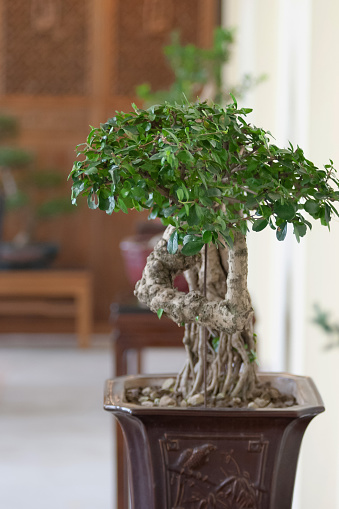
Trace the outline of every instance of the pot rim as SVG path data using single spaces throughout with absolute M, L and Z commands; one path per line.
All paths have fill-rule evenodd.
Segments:
M 234 417 L 243 417 L 252 416 L 259 413 L 261 417 L 269 416 L 304 417 L 319 414 L 325 410 L 323 401 L 313 381 L 310 377 L 294 375 L 287 373 L 279 373 L 263 372 L 258 374 L 259 379 L 263 382 L 271 382 L 273 387 L 278 388 L 283 394 L 292 394 L 299 403 L 291 407 L 283 408 L 258 408 L 254 409 L 245 407 L 243 408 L 201 407 L 145 407 L 124 401 L 124 396 L 126 388 L 139 387 L 145 387 L 149 385 L 160 385 L 166 378 L 175 378 L 177 374 L 144 375 L 131 375 L 118 377 L 114 379 L 106 381 L 104 400 L 104 410 L 116 413 L 127 413 L 133 415 L 152 415 L 156 414 L 161 415 L 194 415 L 198 412 L 203 411 L 206 416 L 224 415 L 225 413 L 229 413 Z

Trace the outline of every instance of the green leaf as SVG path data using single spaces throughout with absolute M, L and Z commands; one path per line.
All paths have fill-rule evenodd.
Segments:
M 268 220 L 264 218 L 258 218 L 260 219 L 256 219 L 252 225 L 252 230 L 256 232 L 259 232 L 263 230 L 268 224 Z
M 228 233 L 228 234 L 222 231 L 220 231 L 220 233 L 225 240 L 228 247 L 233 248 L 234 240 L 235 239 L 231 236 L 231 232 Z
M 301 237 L 305 236 L 306 232 L 307 232 L 307 228 L 306 224 L 299 223 L 295 223 L 293 224 L 294 230 L 294 234 L 297 230 L 299 237 Z
M 183 245 L 187 244 L 189 242 L 194 242 L 198 240 L 200 241 L 201 239 L 195 235 L 193 234 L 187 234 L 189 235 L 185 235 L 183 239 Z
M 258 204 L 258 197 L 251 194 L 251 195 L 247 197 L 245 206 L 249 209 L 257 208 Z
M 127 214 L 128 213 L 128 209 L 124 201 L 120 198 L 118 198 L 118 205 L 123 212 Z
M 330 222 L 331 218 L 331 210 L 330 206 L 326 203 L 325 204 L 325 220 L 327 224 Z
M 197 214 L 196 209 L 195 207 L 190 207 L 189 214 L 187 218 L 187 222 L 189 226 L 195 226 L 199 224 L 199 218 Z
M 221 172 L 221 168 L 215 165 L 213 160 L 213 162 L 209 162 L 206 168 L 207 170 L 215 175 L 220 174 Z
M 287 232 L 287 223 L 285 222 L 278 226 L 276 232 L 276 237 L 279 241 L 283 241 L 285 239 Z
M 220 224 L 222 229 L 225 230 L 226 230 L 226 223 L 222 217 L 218 216 L 216 219 L 216 222 Z
M 242 221 L 239 223 L 239 227 L 241 232 L 245 237 L 247 234 L 247 233 L 249 230 L 247 223 L 247 221 Z
M 271 208 L 270 207 L 265 205 L 261 205 L 260 208 L 260 212 L 263 217 L 267 219 L 271 216 L 272 212 Z
M 173 205 L 173 206 L 163 209 L 163 216 L 166 218 L 170 217 L 177 208 L 176 205 Z
M 185 244 L 182 249 L 182 253 L 186 256 L 192 256 L 199 253 L 203 247 L 205 243 L 201 240 L 197 240 L 195 241 L 191 241 Z
M 237 102 L 235 97 L 231 92 L 230 95 L 232 99 L 233 103 L 235 107 L 236 109 L 237 107 Z
M 183 189 L 179 188 L 180 189 L 177 189 L 176 193 L 179 201 L 182 201 L 184 198 L 184 193 Z
M 291 221 L 294 217 L 296 212 L 295 207 L 292 203 L 288 203 L 282 204 L 280 202 L 276 202 L 275 206 L 274 207 L 274 211 L 278 217 L 287 221 Z
M 310 200 L 309 200 L 305 202 L 304 207 L 305 211 L 309 213 L 312 216 L 316 216 L 320 209 L 320 205 L 316 201 Z
M 98 209 L 99 203 L 96 194 L 90 194 L 87 199 L 88 207 L 93 210 L 95 210 L 97 207 Z
M 222 195 L 222 193 L 220 189 L 218 188 L 209 188 L 207 191 L 207 196 L 210 197 L 221 197 Z
M 202 218 L 204 214 L 203 211 L 202 207 L 200 207 L 196 202 L 194 205 L 197 217 L 198 217 L 198 219 Z
M 163 314 L 164 310 L 163 308 L 159 308 L 157 311 L 157 315 L 160 320 Z
M 162 159 L 163 155 L 163 152 L 159 152 L 154 154 L 150 157 L 150 160 L 158 160 Z
M 177 159 L 182 162 L 186 164 L 192 164 L 194 161 L 194 159 L 192 155 L 189 151 L 185 150 L 181 150 L 177 155 Z
M 212 346 L 215 352 L 217 353 L 218 351 L 220 341 L 220 337 L 213 337 L 212 340 Z
M 197 170 L 203 184 L 206 189 L 208 189 L 208 185 L 207 185 L 205 177 L 203 171 L 202 171 L 198 169 L 199 170 Z
M 171 235 L 168 241 L 167 246 L 167 250 L 169 254 L 174 254 L 177 252 L 178 248 L 178 232 L 175 230 Z
M 87 176 L 92 175 L 99 172 L 97 167 L 100 165 L 100 161 L 94 163 L 90 163 L 87 167 L 87 168 L 84 172 Z
M 300 243 L 300 237 L 298 229 L 294 227 L 294 228 L 293 232 L 295 236 L 298 243 Z
M 110 215 L 111 214 L 112 214 L 115 208 L 115 197 L 113 196 L 109 196 L 108 199 L 108 207 L 106 209 L 106 213 Z
M 82 181 L 78 181 L 74 183 L 72 187 L 72 200 L 76 200 L 77 197 L 84 191 L 85 187 L 84 182 Z
M 154 207 L 150 213 L 148 217 L 150 220 L 155 219 L 158 217 L 158 213 L 159 211 L 157 207 Z
M 210 200 L 212 199 L 205 196 L 201 196 L 200 199 L 201 204 L 206 205 L 204 206 L 212 208 L 214 204 L 213 200 Z
M 213 237 L 213 235 L 211 231 L 206 230 L 206 231 L 203 232 L 203 237 L 202 235 L 203 242 L 207 244 L 211 242 Z

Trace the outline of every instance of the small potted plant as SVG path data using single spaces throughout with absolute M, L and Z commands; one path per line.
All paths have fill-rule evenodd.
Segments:
M 202 48 L 191 43 L 183 44 L 180 39 L 180 35 L 177 31 L 171 32 L 170 43 L 163 48 L 163 52 L 174 79 L 169 88 L 153 91 L 148 83 L 144 83 L 136 87 L 136 94 L 146 107 L 154 104 L 163 103 L 164 101 L 182 103 L 187 99 L 194 102 L 198 97 L 202 98 L 207 97 L 220 104 L 228 102 L 230 98 L 226 91 L 225 83 L 223 77 L 223 71 L 230 61 L 235 40 L 235 30 L 218 27 L 214 28 L 211 48 Z M 266 78 L 264 74 L 257 77 L 247 74 L 242 77 L 240 82 L 232 87 L 235 96 L 239 98 Z
M 36 227 L 40 220 L 71 212 L 69 201 L 62 194 L 60 190 L 64 184 L 63 176 L 54 169 L 37 169 L 34 163 L 34 156 L 31 152 L 17 146 L 16 140 L 19 129 L 18 121 L 10 115 L 0 114 L 0 269 L 21 269 L 42 268 L 47 266 L 54 260 L 58 253 L 60 247 L 54 242 L 37 242 L 35 236 Z M 3 241 L 3 227 L 6 219 L 12 211 L 16 215 L 17 231 L 13 238 L 9 241 Z
M 187 354 L 187 362 L 177 376 L 165 379 L 144 377 L 120 379 L 107 384 L 105 408 L 113 411 L 123 428 L 130 457 L 130 472 L 132 480 L 132 507 L 137 508 L 167 509 L 216 507 L 258 509 L 290 509 L 300 441 L 308 422 L 324 408 L 318 394 L 310 379 L 288 375 L 258 374 L 256 358 L 256 336 L 254 332 L 254 315 L 247 286 L 247 258 L 246 235 L 250 227 L 255 233 L 270 227 L 281 242 L 291 228 L 298 242 L 312 226 L 309 216 L 328 227 L 339 196 L 338 183 L 332 161 L 321 170 L 306 158 L 300 147 L 282 149 L 271 143 L 269 133 L 248 123 L 245 116 L 252 110 L 238 108 L 235 98 L 226 108 L 205 103 L 165 104 L 129 113 L 118 113 L 98 128 L 92 129 L 85 144 L 77 148 L 83 159 L 75 162 L 71 174 L 73 180 L 72 197 L 74 204 L 79 195 L 85 195 L 90 208 L 108 212 L 149 209 L 149 218 L 160 218 L 167 228 L 148 260 L 141 279 L 136 286 L 135 295 L 160 317 L 163 313 L 183 327 L 183 341 Z M 180 292 L 173 287 L 173 279 L 183 272 L 189 285 L 189 293 Z

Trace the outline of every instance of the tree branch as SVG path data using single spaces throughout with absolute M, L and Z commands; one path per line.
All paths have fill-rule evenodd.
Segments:
M 197 322 L 202 325 L 231 334 L 242 331 L 246 325 L 253 317 L 253 312 L 247 288 L 247 259 L 246 238 L 241 234 L 236 234 L 233 248 L 229 250 L 229 271 L 226 296 L 224 300 L 208 300 L 198 291 L 192 291 L 186 294 L 173 288 L 173 280 L 175 276 L 201 263 L 201 255 L 185 256 L 180 252 L 171 256 L 167 251 L 167 241 L 174 228 L 169 226 L 148 259 L 142 278 L 136 285 L 135 294 L 139 300 L 147 305 L 155 314 L 158 309 L 163 309 L 166 315 L 178 324 Z

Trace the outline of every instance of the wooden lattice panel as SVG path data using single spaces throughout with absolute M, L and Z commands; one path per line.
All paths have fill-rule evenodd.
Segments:
M 181 39 L 185 42 L 199 43 L 200 9 L 199 10 L 200 0 L 119 0 L 117 11 L 116 28 L 113 33 L 116 50 L 115 57 L 115 70 L 113 80 L 113 95 L 134 95 L 136 85 L 147 82 L 155 89 L 160 88 L 165 88 L 171 83 L 172 77 L 163 53 L 163 46 L 169 43 L 170 33 L 174 30 L 178 30 L 181 35 Z
M 135 86 L 148 81 L 154 89 L 170 86 L 172 78 L 161 48 L 169 42 L 171 32 L 175 29 L 180 30 L 183 41 L 208 47 L 215 22 L 215 8 L 217 0 L 0 0 L 0 110 L 16 116 L 20 125 L 20 144 L 36 154 L 36 160 L 41 167 L 56 167 L 65 173 L 65 182 L 75 157 L 75 146 L 84 140 L 88 133 L 90 125 L 97 125 L 118 110 L 128 110 L 135 99 Z M 93 273 L 95 317 L 106 321 L 111 300 L 125 292 L 128 284 L 121 262 L 119 241 L 135 232 L 135 223 L 141 221 L 140 214 L 116 215 L 94 214 L 82 206 L 76 215 L 53 220 L 53 226 L 41 225 L 36 240 L 59 240 L 60 254 L 57 261 L 58 267 L 83 265 Z M 10 227 L 6 236 L 10 239 L 15 228 Z M 6 326 L 1 316 L 1 327 Z M 41 330 L 40 321 L 35 330 Z M 13 330 L 14 322 L 7 330 Z
M 84 95 L 88 87 L 88 60 L 86 52 L 88 47 L 89 0 L 2 0 L 2 49 L 1 90 L 3 94 L 56 95 Z

